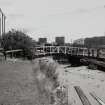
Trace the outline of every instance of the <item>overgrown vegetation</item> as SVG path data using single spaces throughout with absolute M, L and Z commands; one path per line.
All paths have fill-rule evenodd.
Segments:
M 58 81 L 58 74 L 56 73 L 57 65 L 57 64 L 52 61 L 48 60 L 48 61 L 40 59 L 41 60 L 37 60 L 37 59 L 31 63 L 28 61 L 22 61 L 14 63 L 6 61 L 4 62 L 0 62 L 0 83 L 0 105 L 68 105 L 67 102 L 67 89 L 61 87 Z
M 3 35 L 1 41 L 2 39 L 1 43 L 2 42 L 1 44 L 5 51 L 10 50 L 22 49 L 23 51 L 23 53 L 18 53 L 20 52 L 13 54 L 18 57 L 18 56 L 25 57 L 29 59 L 32 59 L 33 52 L 32 54 L 31 48 L 35 46 L 35 41 L 25 33 L 24 32 L 12 29 L 12 30 Z
M 56 73 L 57 65 L 54 61 L 52 61 L 45 59 L 40 59 L 39 62 L 36 62 L 32 63 L 36 65 L 33 68 L 36 80 L 37 80 L 38 88 L 42 96 L 47 96 L 46 98 L 46 102 L 44 99 L 44 104 L 53 105 L 68 105 L 67 89 L 66 87 L 60 86 L 59 82 L 58 81 L 58 74 Z M 37 68 L 36 66 L 37 64 Z

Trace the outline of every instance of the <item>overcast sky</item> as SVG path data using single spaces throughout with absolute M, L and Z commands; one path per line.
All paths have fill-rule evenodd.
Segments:
M 55 36 L 64 36 L 66 37 L 66 41 L 69 42 L 74 39 L 94 36 L 100 36 L 105 35 L 104 33 L 105 31 L 105 0 L 0 0 L 0 6 L 5 14 L 7 18 L 6 21 L 6 31 L 11 30 L 11 28 L 22 30 L 26 31 L 30 36 L 36 39 L 39 37 L 48 37 L 48 40 L 53 41 Z

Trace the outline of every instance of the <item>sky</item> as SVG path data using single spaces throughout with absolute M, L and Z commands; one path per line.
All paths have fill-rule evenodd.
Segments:
M 6 31 L 8 31 L 12 29 L 15 29 L 20 30 L 25 32 L 33 38 L 37 40 L 40 37 L 47 37 L 48 39 L 48 41 L 54 41 L 55 36 L 65 36 L 66 40 L 66 42 L 71 42 L 76 39 L 81 38 L 97 36 L 101 36 L 105 35 L 105 0 L 0 0 L 0 7 L 5 14 L 6 16 Z

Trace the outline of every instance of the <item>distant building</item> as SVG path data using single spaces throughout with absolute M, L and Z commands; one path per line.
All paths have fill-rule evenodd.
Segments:
M 72 46 L 72 43 L 65 43 L 65 46 Z
M 56 37 L 55 39 L 55 43 L 58 45 L 64 45 L 65 43 L 65 37 Z
M 76 40 L 72 43 L 79 45 L 84 45 L 84 40 L 85 39 L 81 38 Z
M 95 48 L 100 47 L 98 48 L 103 47 L 104 47 L 105 43 L 105 36 L 97 36 L 99 37 L 94 36 L 96 37 L 86 38 L 85 39 L 85 46 L 91 48 L 91 47 Z
M 47 42 L 47 38 L 39 38 L 38 43 L 41 45 L 45 45 Z

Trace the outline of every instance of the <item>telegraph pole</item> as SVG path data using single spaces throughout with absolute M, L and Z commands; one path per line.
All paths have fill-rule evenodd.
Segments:
M 0 38 L 1 36 L 1 17 L 0 19 Z
M 6 17 L 2 11 L 0 7 L 0 51 L 2 51 L 3 50 L 3 54 L 4 54 L 6 60 L 6 55 L 5 51 L 3 49 L 1 44 L 2 44 L 2 35 L 5 34 L 5 21 Z
M 2 11 L 0 7 L 0 35 L 1 37 L 4 33 L 5 35 L 5 21 L 6 17 Z

